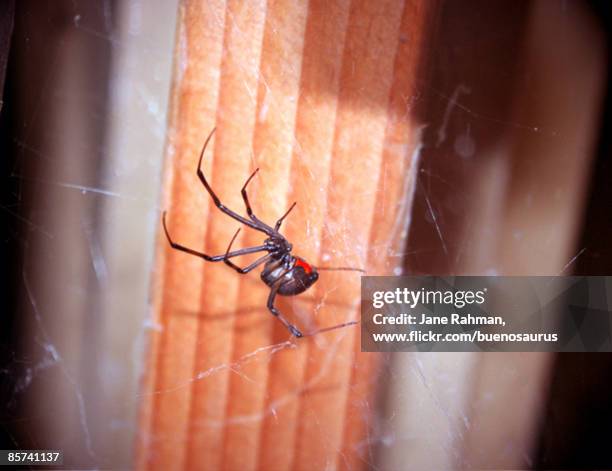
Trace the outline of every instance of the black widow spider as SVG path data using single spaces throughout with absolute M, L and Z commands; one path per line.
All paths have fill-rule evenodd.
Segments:
M 162 220 L 165 233 L 172 248 L 202 258 L 207 261 L 214 262 L 222 261 L 241 274 L 246 274 L 265 262 L 260 278 L 271 290 L 268 297 L 267 306 L 271 313 L 279 319 L 294 337 L 303 337 L 302 332 L 286 320 L 281 313 L 274 305 L 276 295 L 291 296 L 299 294 L 305 291 L 317 281 L 319 276 L 317 270 L 328 270 L 357 271 L 365 273 L 362 269 L 347 267 L 314 267 L 301 258 L 291 254 L 292 245 L 279 231 L 281 224 L 296 205 L 296 201 L 278 220 L 273 228 L 257 218 L 253 212 L 247 196 L 246 187 L 259 170 L 258 168 L 252 173 L 243 186 L 241 192 L 249 219 L 245 218 L 223 205 L 208 183 L 201 169 L 201 165 L 206 148 L 216 129 L 213 129 L 205 141 L 198 161 L 197 174 L 200 180 L 210 195 L 214 203 L 222 212 L 241 223 L 258 231 L 265 233 L 268 237 L 262 245 L 230 251 L 232 245 L 241 229 L 236 231 L 229 244 L 225 254 L 221 255 L 210 256 L 177 243 L 172 240 L 166 225 L 166 212 L 164 211 Z M 244 268 L 238 266 L 229 259 L 235 257 L 265 251 L 269 252 Z M 320 332 L 355 324 L 354 321 L 320 330 Z

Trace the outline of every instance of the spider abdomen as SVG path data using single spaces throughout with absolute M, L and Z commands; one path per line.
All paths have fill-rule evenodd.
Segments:
M 296 295 L 302 293 L 315 283 L 318 279 L 318 275 L 317 271 L 301 258 L 293 257 L 286 259 L 278 259 L 267 262 L 261 274 L 261 278 L 269 287 L 278 286 L 277 292 L 279 295 L 290 296 Z
M 290 296 L 302 293 L 315 283 L 318 279 L 318 272 L 313 272 L 308 274 L 300 267 L 295 267 L 291 272 L 287 274 L 285 280 L 281 284 L 278 291 L 278 295 Z

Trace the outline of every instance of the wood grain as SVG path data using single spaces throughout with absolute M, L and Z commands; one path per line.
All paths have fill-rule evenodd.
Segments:
M 261 170 L 249 187 L 249 195 L 256 214 L 265 221 L 275 221 L 294 200 L 299 203 L 283 227 L 296 252 L 319 267 L 345 265 L 367 268 L 369 274 L 389 274 L 399 264 L 396 254 L 403 246 L 409 219 L 422 125 L 410 105 L 423 59 L 421 52 L 435 3 L 399 0 L 338 2 L 273 0 L 266 2 L 184 1 L 180 9 L 175 56 L 175 67 L 164 178 L 164 202 L 173 239 L 211 254 L 223 253 L 239 224 L 221 213 L 211 203 L 195 174 L 198 152 L 208 132 L 216 125 L 217 133 L 206 154 L 203 169 L 224 204 L 243 213 L 240 187 L 255 166 Z M 243 278 L 222 264 L 214 264 L 171 250 L 160 231 L 152 303 L 153 319 L 143 387 L 140 432 L 137 447 L 138 469 L 365 469 L 371 466 L 376 443 L 367 440 L 375 411 L 378 356 L 361 354 L 358 328 L 343 328 L 296 341 L 265 309 L 268 290 L 253 273 Z M 279 299 L 278 307 L 306 332 L 358 318 L 360 276 L 350 272 L 322 272 L 318 284 L 299 297 Z M 261 234 L 243 229 L 235 247 L 260 244 Z

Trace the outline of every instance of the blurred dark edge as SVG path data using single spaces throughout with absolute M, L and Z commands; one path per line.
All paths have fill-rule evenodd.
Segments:
M 18 265 L 19 249 L 17 238 L 12 235 L 9 230 L 12 216 L 10 212 L 12 194 L 14 189 L 8 179 L 3 178 L 0 187 L 0 314 L 0 399 L 3 405 L 13 385 L 7 383 L 5 372 L 12 353 L 14 319 L 13 314 L 16 301 L 17 281 L 13 275 L 14 267 Z M 4 104 L 5 98 L 4 88 L 10 48 L 14 24 L 15 4 L 13 0 L 0 2 L 0 175 L 5 176 L 10 175 L 12 161 L 9 150 L 8 130 L 10 126 Z M 0 413 L 0 446 L 4 449 L 14 447 L 13 440 L 10 430 L 4 425 L 4 406 Z
M 434 72 L 427 86 L 449 94 L 460 83 L 478 84 L 478 92 L 461 96 L 461 102 L 485 115 L 503 118 L 513 88 L 514 65 L 523 33 L 525 11 L 534 2 L 469 0 L 469 14 L 464 3 L 449 0 L 442 3 L 440 43 L 434 47 Z M 612 451 L 610 444 L 612 427 L 612 353 L 568 353 L 556 355 L 547 397 L 540 417 L 538 441 L 535 445 L 533 469 L 612 469 Z M 441 149 L 435 149 L 430 153 L 426 146 L 422 154 L 421 171 L 434 177 L 417 187 L 412 214 L 411 230 L 405 265 L 409 273 L 449 274 L 461 269 L 455 265 L 462 247 L 451 244 L 444 250 L 437 232 L 439 225 L 445 234 L 460 234 L 461 225 L 466 223 L 465 214 L 455 208 L 456 201 L 464 199 L 479 163 L 458 159 L 436 159 Z M 565 274 L 612 276 L 612 170 L 609 156 L 612 149 L 612 91 L 608 80 L 601 116 L 581 231 L 576 242 L 575 258 L 568 266 Z M 583 0 L 583 4 L 591 10 L 605 34 L 608 48 L 608 70 L 611 63 L 612 2 L 608 0 Z M 493 131 L 503 132 L 503 126 L 491 126 L 486 122 L 483 127 L 471 126 L 470 132 L 478 143 L 480 153 L 491 147 Z M 449 101 L 440 99 L 440 94 L 433 94 L 426 107 L 427 113 L 436 117 L 425 122 L 441 122 Z M 436 126 L 431 125 L 425 130 L 430 142 L 436 142 Z M 464 125 L 457 120 L 454 125 L 450 120 L 448 134 L 453 135 L 463 131 L 451 127 Z M 451 181 L 460 191 L 449 191 Z M 436 211 L 437 221 L 429 216 Z
M 10 47 L 10 42 L 13 30 L 14 18 L 14 0 L 9 0 L 2 3 L 0 3 L 0 90 L 4 91 L 4 83 Z M 2 101 L 0 101 L 0 112 L 2 108 Z
M 40 257 L 42 253 L 55 254 L 69 227 L 63 227 L 64 232 L 57 231 L 40 243 L 41 228 L 50 222 L 44 217 L 56 202 L 63 200 L 51 186 L 42 188 L 37 183 L 48 178 L 47 169 L 66 164 L 60 158 L 51 158 L 55 143 L 61 143 L 63 150 L 75 148 L 87 160 L 78 162 L 79 182 L 94 187 L 100 187 L 101 166 L 106 150 L 104 146 L 109 112 L 110 58 L 114 40 L 97 33 L 107 26 L 113 31 L 114 17 L 106 14 L 113 11 L 112 2 L 58 0 L 23 0 L 14 3 L 14 26 L 6 68 L 5 103 L 0 115 L 0 218 L 0 265 L 2 269 L 0 329 L 0 449 L 41 449 L 62 447 L 65 467 L 92 468 L 91 456 L 80 459 L 84 441 L 80 419 L 79 402 L 71 399 L 75 387 L 58 373 L 59 369 L 45 367 L 48 355 L 40 329 L 36 328 L 35 311 L 24 287 L 26 273 L 38 305 L 49 307 L 42 289 L 37 292 L 40 271 L 54 269 L 51 263 L 70 263 L 66 260 Z M 99 374 L 99 369 L 90 367 L 86 358 L 97 358 L 99 313 L 92 308 L 83 320 L 78 339 L 87 355 L 81 355 L 77 367 L 78 387 L 83 397 L 91 398 L 91 389 L 99 384 L 89 378 Z M 92 198 L 87 204 L 87 216 L 93 231 L 99 230 L 100 200 Z M 56 92 L 61 79 L 67 77 L 70 70 L 70 101 Z M 86 418 L 94 417 L 98 403 L 89 399 L 84 404 Z M 62 327 L 49 322 L 46 326 L 51 340 Z M 88 430 L 95 443 L 98 422 L 91 420 Z M 92 288 L 88 293 L 88 302 L 95 307 L 98 292 Z M 70 128 L 72 116 L 79 116 L 78 131 Z M 58 404 L 68 404 L 55 424 Z M 82 280 L 83 286 L 91 286 L 91 277 Z
M 535 469 L 612 469 L 612 450 L 610 446 L 612 431 L 612 353 L 561 353 L 556 356 L 539 446 L 539 454 L 534 465 Z M 608 83 L 602 117 L 596 158 L 592 174 L 586 212 L 584 218 L 574 273 L 578 275 L 612 276 L 612 167 L 610 163 L 610 154 L 612 150 L 612 91 L 610 85 L 610 66 L 612 62 L 612 4 L 607 0 L 594 0 L 589 2 L 606 34 L 608 53 Z

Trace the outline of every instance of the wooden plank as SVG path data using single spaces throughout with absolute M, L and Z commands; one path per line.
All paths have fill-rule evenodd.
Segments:
M 239 224 L 216 210 L 194 174 L 199 148 L 214 125 L 218 129 L 205 156 L 203 169 L 223 203 L 244 214 L 240 188 L 255 166 L 261 170 L 248 189 L 255 213 L 265 221 L 274 222 L 295 200 L 299 204 L 284 224 L 284 232 L 294 246 L 294 252 L 316 265 L 367 267 L 370 273 L 392 273 L 407 230 L 421 125 L 406 106 L 405 94 L 413 94 L 427 9 L 421 1 L 337 2 L 333 6 L 318 0 L 304 3 L 277 0 L 261 3 L 185 1 L 180 10 L 164 184 L 164 207 L 169 209 L 169 227 L 175 240 L 211 254 L 223 253 Z M 361 446 L 370 426 L 375 400 L 372 379 L 381 357 L 359 353 L 359 331 L 353 326 L 297 340 L 264 308 L 269 290 L 252 274 L 242 277 L 222 264 L 212 264 L 170 249 L 161 231 L 152 306 L 160 330 L 152 335 L 146 366 L 137 466 L 141 469 L 307 469 L 368 467 L 373 445 Z M 277 306 L 306 333 L 358 318 L 359 273 L 322 271 L 317 285 L 301 296 L 279 299 Z M 234 247 L 261 244 L 262 235 L 244 228 Z

